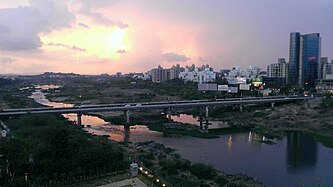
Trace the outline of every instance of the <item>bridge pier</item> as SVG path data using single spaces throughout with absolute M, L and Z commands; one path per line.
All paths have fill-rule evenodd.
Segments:
M 243 105 L 241 103 L 240 108 L 240 112 L 243 112 Z
M 203 129 L 203 116 L 201 114 L 199 117 L 200 127 L 200 129 Z
M 272 102 L 271 105 L 272 108 L 276 107 L 275 106 L 275 102 Z
M 199 107 L 199 117 L 200 129 L 203 129 L 203 115 L 202 112 L 203 114 L 202 108 L 203 107 Z
M 130 114 L 129 110 L 125 110 L 127 111 L 124 111 L 125 119 L 125 123 L 128 124 L 130 123 Z
M 205 123 L 204 130 L 207 130 L 208 129 L 209 121 L 209 108 L 207 105 L 205 108 Z
M 209 118 L 209 107 L 207 105 L 205 108 L 205 117 L 208 118 Z
M 82 125 L 82 114 L 83 113 L 79 112 L 77 114 L 77 125 L 80 126 Z

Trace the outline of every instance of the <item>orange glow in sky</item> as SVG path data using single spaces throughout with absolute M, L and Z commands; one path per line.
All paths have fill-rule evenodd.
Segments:
M 43 35 L 41 38 L 43 44 L 44 44 L 43 48 L 46 50 L 59 50 L 63 49 L 63 45 L 55 45 L 58 44 L 63 44 L 70 47 L 74 46 L 83 50 L 76 52 L 74 56 L 79 57 L 96 56 L 102 58 L 110 58 L 114 59 L 119 58 L 118 51 L 126 51 L 130 50 L 130 42 L 126 35 L 126 29 L 113 28 L 109 28 L 101 26 L 94 26 L 89 29 L 79 28 L 69 31 L 70 30 L 65 30 L 53 32 L 49 34 Z
M 177 64 L 184 66 L 194 64 L 198 66 L 208 64 L 217 71 L 238 66 L 246 68 L 251 64 L 265 69 L 268 64 L 276 62 L 278 57 L 288 58 L 289 34 L 293 31 L 299 31 L 303 33 L 319 32 L 323 38 L 322 47 L 322 56 L 332 57 L 333 40 L 331 19 L 333 15 L 333 4 L 331 0 L 307 1 L 300 7 L 298 1 L 294 0 L 268 1 L 254 0 L 250 4 L 247 0 L 237 1 L 210 0 L 208 4 L 205 0 L 191 1 L 167 0 L 161 1 L 147 0 L 137 1 L 123 0 L 119 1 L 108 0 L 0 0 L 0 74 L 36 74 L 48 71 L 82 73 L 86 74 L 115 73 L 119 71 L 124 73 L 133 72 L 146 72 L 160 65 L 167 68 Z M 298 10 L 299 14 L 293 14 L 293 10 Z M 258 10 L 258 2 L 261 8 Z

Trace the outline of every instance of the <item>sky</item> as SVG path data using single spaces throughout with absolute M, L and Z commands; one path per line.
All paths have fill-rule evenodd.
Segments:
M 95 74 L 123 72 L 145 72 L 159 65 L 168 68 L 176 64 L 184 66 L 194 64 L 199 66 L 207 63 L 217 71 L 236 66 L 246 68 L 250 65 L 258 66 L 265 70 L 268 64 L 276 63 L 278 58 L 283 57 L 288 61 L 289 52 L 289 36 L 291 32 L 300 32 L 304 34 L 317 32 L 321 34 L 322 40 L 322 55 L 333 59 L 333 0 L 327 0 L 194 0 L 26 0 L 0 0 L 0 74 L 36 74 L 46 72 L 70 72 L 84 74 Z

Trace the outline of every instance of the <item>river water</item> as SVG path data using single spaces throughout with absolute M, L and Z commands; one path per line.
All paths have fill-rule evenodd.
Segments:
M 259 179 L 266 185 L 275 187 L 290 186 L 324 186 L 333 186 L 333 149 L 324 146 L 310 137 L 297 132 L 288 132 L 282 139 L 274 140 L 275 144 L 267 144 L 257 141 L 265 138 L 251 132 L 241 133 L 234 133 L 226 135 L 221 135 L 220 138 L 212 139 L 205 139 L 179 136 L 165 137 L 160 132 L 150 131 L 146 126 L 138 125 L 127 128 L 123 126 L 113 125 L 97 117 L 87 115 L 83 115 L 82 120 L 82 124 L 91 126 L 84 129 L 90 133 L 100 135 L 109 135 L 111 140 L 136 142 L 147 141 L 155 141 L 163 144 L 168 147 L 176 149 L 183 157 L 193 162 L 203 163 L 208 164 L 222 171 L 233 174 L 240 173 L 249 175 Z M 62 106 L 72 106 L 67 104 L 50 102 L 45 98 L 45 94 L 41 91 L 46 88 L 40 87 L 36 90 L 31 97 L 37 102 L 44 105 L 57 107 Z M 181 122 L 191 123 L 195 125 L 199 123 L 196 118 L 190 115 L 181 114 L 183 115 L 172 116 L 173 120 Z M 224 127 L 225 123 L 216 121 L 212 123 L 212 128 Z M 76 120 L 76 114 L 67 114 L 63 115 L 70 120 Z

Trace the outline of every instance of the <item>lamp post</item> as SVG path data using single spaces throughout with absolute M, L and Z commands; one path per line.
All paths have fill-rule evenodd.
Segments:
M 28 173 L 25 173 L 25 179 L 26 187 L 28 187 Z

